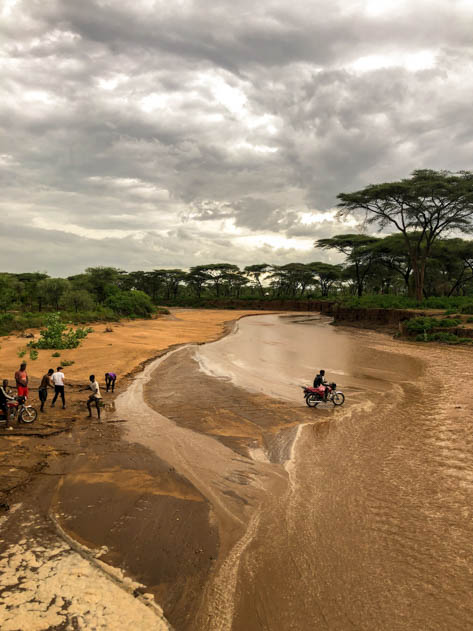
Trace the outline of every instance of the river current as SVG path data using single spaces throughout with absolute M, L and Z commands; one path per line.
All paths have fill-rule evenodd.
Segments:
M 222 541 L 219 562 L 208 584 L 198 613 L 189 628 L 208 631 L 416 630 L 463 630 L 473 628 L 473 553 L 472 549 L 473 445 L 466 387 L 455 393 L 459 381 L 445 377 L 441 362 L 447 362 L 452 373 L 469 365 L 470 354 L 434 349 L 430 353 L 371 332 L 335 328 L 314 315 L 283 316 L 267 315 L 241 319 L 234 333 L 213 344 L 184 349 L 149 366 L 131 388 L 126 399 L 117 399 L 118 410 L 141 418 L 130 428 L 128 439 L 146 444 L 189 479 L 211 503 Z M 151 407 L 143 402 L 143 385 L 147 387 L 192 361 L 199 373 L 250 392 L 281 399 L 296 409 L 304 405 L 299 384 L 309 383 L 320 368 L 346 393 L 346 405 L 335 409 L 328 405 L 304 412 L 304 419 L 283 432 L 271 431 L 274 440 L 261 442 L 242 456 L 215 435 L 180 426 L 178 409 L 172 419 L 160 413 L 159 401 Z

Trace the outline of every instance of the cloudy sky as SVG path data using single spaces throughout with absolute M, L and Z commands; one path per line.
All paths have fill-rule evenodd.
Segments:
M 415 168 L 472 169 L 473 138 L 472 105 L 473 71 L 473 0 L 219 0 L 0 0 L 0 271 L 45 271 L 62 277 L 96 265 L 112 265 L 128 270 L 191 266 L 199 263 L 230 262 L 235 264 L 305 262 L 326 257 L 312 249 L 314 239 L 358 228 L 354 225 L 338 224 L 335 218 L 336 195 L 372 183 L 406 176 Z

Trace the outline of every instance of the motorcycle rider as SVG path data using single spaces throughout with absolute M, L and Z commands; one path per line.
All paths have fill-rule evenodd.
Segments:
M 0 406 L 5 416 L 6 422 L 6 429 L 12 430 L 13 429 L 9 422 L 9 412 L 7 402 L 11 400 L 15 400 L 15 398 L 9 394 L 8 385 L 8 380 L 4 379 L 0 388 Z
M 324 402 L 327 402 L 328 391 L 327 387 L 328 383 L 325 379 L 325 370 L 321 369 L 314 379 L 313 387 L 316 388 L 320 388 L 322 385 L 324 388 L 324 393 L 323 398 Z

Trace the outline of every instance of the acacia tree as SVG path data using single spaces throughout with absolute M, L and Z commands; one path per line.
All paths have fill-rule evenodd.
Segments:
M 425 170 L 415 170 L 411 177 L 395 182 L 370 185 L 359 191 L 339 194 L 339 216 L 343 217 L 350 214 L 365 213 L 365 222 L 378 224 L 380 229 L 392 226 L 403 235 L 412 264 L 416 298 L 419 302 L 423 296 L 423 290 L 427 260 L 435 242 L 441 235 L 453 230 L 472 232 L 473 200 L 473 173 L 465 171 L 454 173 L 447 171 Z
M 311 271 L 320 287 L 322 297 L 327 297 L 334 283 L 341 279 L 341 265 L 334 265 L 322 262 L 314 262 L 307 265 L 307 266 Z
M 203 290 L 207 282 L 211 280 L 211 275 L 206 272 L 207 267 L 202 265 L 198 266 L 191 267 L 187 275 L 186 282 L 187 285 L 192 288 L 198 298 L 200 298 Z
M 366 277 L 375 258 L 375 254 L 372 247 L 379 239 L 371 236 L 359 234 L 347 234 L 345 235 L 336 235 L 330 238 L 320 239 L 315 242 L 315 247 L 323 249 L 334 249 L 346 255 L 347 261 L 350 265 L 356 284 L 357 296 L 362 297 Z
M 208 275 L 210 279 L 213 284 L 215 291 L 217 297 L 220 297 L 221 289 L 222 284 L 226 276 L 231 273 L 239 273 L 239 269 L 237 265 L 226 263 L 220 263 L 216 264 L 212 264 L 199 266 L 200 271 Z
M 264 297 L 264 290 L 261 281 L 261 277 L 268 273 L 270 269 L 270 265 L 264 263 L 262 264 L 257 264 L 244 267 L 244 272 L 250 279 L 254 280 L 255 285 L 258 287 L 261 296 Z
M 410 289 L 410 279 L 412 271 L 411 259 L 403 238 L 401 234 L 395 233 L 377 241 L 373 246 L 374 253 L 376 257 L 376 261 L 386 268 L 391 272 L 394 272 L 402 277 L 406 291 L 409 293 Z

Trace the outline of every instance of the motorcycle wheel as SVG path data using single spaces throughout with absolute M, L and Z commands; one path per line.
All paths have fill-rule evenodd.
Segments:
M 27 424 L 31 423 L 35 421 L 38 415 L 38 414 L 37 410 L 33 407 L 30 406 L 23 408 L 20 414 L 19 418 L 22 422 Z
M 343 404 L 345 400 L 343 393 L 337 392 L 335 392 L 332 397 L 332 401 L 335 406 L 338 406 Z
M 307 406 L 312 407 L 310 408 L 315 407 L 318 405 L 319 401 L 316 396 L 317 395 L 311 394 L 306 397 L 306 402 Z

